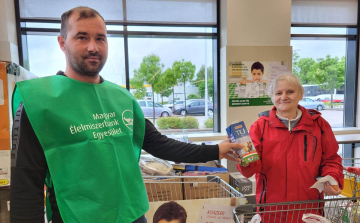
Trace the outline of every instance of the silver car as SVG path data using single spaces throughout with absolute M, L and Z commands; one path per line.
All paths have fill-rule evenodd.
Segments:
M 176 102 L 175 100 L 175 102 L 171 100 L 172 101 L 170 101 L 167 103 L 162 105 L 162 106 L 170 109 L 171 111 L 173 107 L 173 106 Z
M 315 101 L 309 98 L 303 98 L 299 103 L 300 105 L 307 109 L 315 109 L 319 111 L 325 108 L 325 107 L 324 103 L 319 101 Z
M 155 102 L 153 107 L 153 104 L 153 102 L 148 100 L 137 100 L 143 112 L 145 117 L 153 117 L 153 108 L 154 106 L 155 108 L 155 117 L 167 117 L 172 115 L 172 111 L 168 108 L 164 107 L 158 103 Z

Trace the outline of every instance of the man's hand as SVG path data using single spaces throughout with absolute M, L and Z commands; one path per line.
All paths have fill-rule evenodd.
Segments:
M 234 153 L 230 150 L 233 149 L 241 149 L 243 148 L 243 144 L 237 143 L 231 143 L 229 139 L 228 139 L 226 140 L 225 140 L 218 145 L 219 147 L 219 159 L 223 159 L 224 158 L 233 161 L 235 161 L 235 159 L 228 155 L 232 155 Z
M 334 189 L 333 185 L 332 187 L 329 182 L 325 182 L 324 189 L 324 193 L 328 195 L 332 195 L 336 196 L 340 194 L 341 192 L 340 188 L 337 185 Z

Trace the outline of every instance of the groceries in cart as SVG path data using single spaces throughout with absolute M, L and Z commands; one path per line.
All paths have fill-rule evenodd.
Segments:
M 174 176 L 175 172 L 171 164 L 164 160 L 158 158 L 141 156 L 140 158 L 139 165 L 143 176 Z
M 184 173 L 183 172 L 183 176 L 204 176 L 209 175 L 220 174 L 227 173 L 227 171 L 211 171 L 213 172 L 205 171 L 189 171 Z
M 244 144 L 244 148 L 242 149 L 236 149 L 235 151 L 240 157 L 241 161 L 241 165 L 246 165 L 252 162 L 259 160 L 259 157 L 257 152 L 250 137 L 244 122 L 242 121 L 237 123 L 232 124 L 228 127 L 226 129 L 228 136 L 231 142 L 236 143 L 240 143 Z
M 190 171 L 197 171 L 214 172 L 227 172 L 228 170 L 228 169 L 221 167 L 214 166 L 216 167 L 201 165 L 195 165 L 187 164 L 183 163 L 185 164 L 174 164 L 172 165 L 174 170 L 183 171 L 181 172 Z

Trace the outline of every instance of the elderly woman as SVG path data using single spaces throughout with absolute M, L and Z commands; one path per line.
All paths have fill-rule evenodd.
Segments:
M 249 134 L 260 157 L 258 161 L 251 163 L 247 166 L 241 166 L 241 160 L 236 158 L 238 170 L 246 177 L 250 177 L 255 174 L 256 176 L 256 199 L 258 204 L 284 202 L 306 200 L 317 200 L 323 198 L 323 193 L 319 194 L 318 189 L 309 189 L 316 182 L 316 178 L 322 176 L 331 176 L 337 181 L 340 188 L 343 187 L 343 169 L 341 163 L 341 158 L 337 153 L 338 149 L 338 145 L 331 128 L 327 121 L 322 118 L 320 113 L 314 110 L 308 110 L 297 104 L 303 97 L 304 90 L 298 78 L 292 74 L 288 74 L 275 78 L 269 88 L 269 94 L 275 106 L 271 110 L 259 114 L 259 119 L 251 126 Z M 337 195 L 342 192 L 339 188 L 335 189 L 327 182 L 325 186 L 324 192 L 329 195 Z M 274 222 L 284 222 L 284 219 L 278 219 Z

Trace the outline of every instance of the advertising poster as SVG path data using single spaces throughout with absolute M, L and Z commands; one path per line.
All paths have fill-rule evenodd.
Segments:
M 271 99 L 268 94 L 268 87 L 272 82 L 273 79 L 287 72 L 288 72 L 287 63 L 283 61 L 239 61 L 235 62 L 229 62 L 229 74 L 228 78 L 229 82 L 229 107 L 246 106 L 255 106 L 272 105 Z
M 7 63 L 3 62 L 0 62 L 0 113 L 2 114 L 2 118 L 0 120 L 0 127 L 2 130 L 0 133 L 0 187 L 9 185 L 10 177 L 10 139 L 9 110 L 9 106 L 7 86 Z
M 145 214 L 148 223 L 158 223 L 170 216 L 174 220 L 170 222 L 206 223 L 234 223 L 233 209 L 238 205 L 245 204 L 246 200 L 245 198 L 239 198 L 241 197 L 233 198 L 215 198 L 201 199 L 185 200 L 165 201 L 149 202 L 149 211 Z
M 37 77 L 23 68 L 13 63 L 5 62 L 0 62 L 0 114 L 2 114 L 0 121 L 0 129 L 3 131 L 0 131 L 0 187 L 6 187 L 10 185 L 11 163 L 11 153 L 10 149 L 11 145 L 10 137 L 12 134 L 12 105 L 11 100 L 14 87 L 16 82 L 19 81 L 33 78 Z

